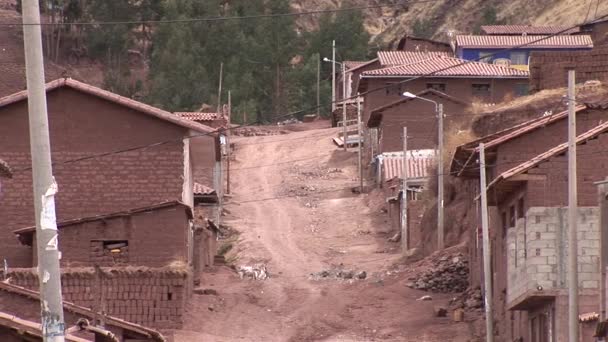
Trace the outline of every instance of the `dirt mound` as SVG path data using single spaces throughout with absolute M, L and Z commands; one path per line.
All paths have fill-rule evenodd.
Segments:
M 467 259 L 465 255 L 465 250 L 463 246 L 456 246 L 436 253 L 412 265 L 410 274 L 408 278 L 409 281 L 406 285 L 411 288 L 433 292 L 445 293 L 458 292 L 462 292 L 466 290 L 468 286 L 469 267 Z

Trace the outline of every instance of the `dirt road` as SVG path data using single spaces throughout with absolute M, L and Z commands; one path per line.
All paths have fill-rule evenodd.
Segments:
M 240 232 L 239 239 L 230 255 L 236 258 L 236 265 L 265 264 L 271 277 L 263 281 L 241 279 L 226 267 L 219 267 L 204 275 L 202 287 L 216 289 L 219 295 L 194 295 L 183 330 L 176 332 L 175 341 L 459 341 L 469 341 L 469 327 L 466 323 L 455 324 L 444 318 L 433 318 L 433 305 L 446 302 L 450 297 L 446 295 L 433 295 L 433 301 L 425 302 L 415 300 L 426 293 L 406 288 L 403 277 L 390 271 L 400 257 L 396 244 L 386 241 L 390 232 L 382 214 L 369 208 L 369 196 L 355 194 L 351 189 L 357 185 L 355 153 L 338 150 L 330 141 L 336 130 L 325 128 L 272 136 L 236 138 L 236 162 L 232 163 L 232 194 L 226 205 L 227 215 L 223 218 L 226 225 Z M 366 271 L 366 279 L 346 279 L 333 277 L 312 277 L 310 273 L 341 270 Z

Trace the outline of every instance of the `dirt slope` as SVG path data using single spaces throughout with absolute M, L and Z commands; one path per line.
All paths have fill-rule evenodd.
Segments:
M 368 206 L 368 196 L 352 194 L 351 187 L 356 184 L 355 153 L 339 151 L 330 141 L 336 130 L 328 128 L 295 132 L 277 136 L 238 138 L 236 142 L 236 160 L 233 173 L 233 194 L 227 205 L 226 224 L 242 233 L 234 249 L 238 265 L 266 264 L 271 277 L 264 281 L 241 279 L 226 267 L 219 267 L 204 276 L 202 287 L 216 289 L 219 295 L 195 295 L 183 330 L 176 332 L 176 341 L 444 341 L 469 341 L 471 329 L 467 323 L 451 323 L 448 318 L 433 318 L 433 305 L 446 302 L 450 295 L 434 295 L 431 302 L 416 301 L 424 292 L 407 288 L 405 275 L 394 271 L 393 265 L 400 259 L 396 244 L 385 241 L 389 235 L 382 215 Z M 340 264 L 346 270 L 367 271 L 367 279 L 311 278 L 310 273 L 338 269 Z

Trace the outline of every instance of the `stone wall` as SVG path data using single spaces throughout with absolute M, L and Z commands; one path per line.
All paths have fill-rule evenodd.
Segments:
M 545 207 L 533 207 L 528 209 L 525 218 L 519 219 L 515 227 L 509 229 L 507 234 L 508 254 L 508 275 L 507 302 L 511 302 L 529 290 L 535 290 L 538 286 L 542 286 L 544 290 L 561 289 L 567 288 L 567 266 L 568 248 L 567 233 L 568 229 L 567 214 L 567 208 Z M 599 213 L 596 207 L 579 207 L 577 224 L 578 238 L 579 288 L 584 289 L 597 289 L 599 285 L 598 265 L 599 251 Z
M 177 268 L 163 268 L 125 267 L 123 268 L 102 268 L 98 273 L 92 268 L 70 269 L 62 273 L 62 292 L 64 300 L 97 311 L 103 311 L 110 315 L 138 324 L 161 329 L 177 329 L 182 326 L 184 309 L 192 291 L 191 278 L 189 273 Z M 12 284 L 39 291 L 38 278 L 34 269 L 15 269 L 8 272 Z

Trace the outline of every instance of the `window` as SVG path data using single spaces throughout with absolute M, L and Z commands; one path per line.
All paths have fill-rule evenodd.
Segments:
M 517 217 L 520 218 L 524 218 L 525 214 L 524 209 L 524 200 L 525 199 L 521 198 L 518 200 L 517 207 Z
M 515 92 L 516 96 L 525 96 L 529 94 L 529 84 L 527 83 L 519 83 L 515 85 Z
M 514 65 L 526 65 L 528 64 L 527 53 L 523 51 L 512 51 L 510 54 L 511 63 Z
M 441 92 L 445 92 L 446 90 L 446 84 L 444 83 L 427 83 L 426 87 L 428 88 L 426 89 L 431 89 L 436 90 Z
M 515 207 L 513 204 L 509 209 L 509 227 L 515 227 L 516 217 Z
M 106 265 L 124 264 L 129 262 L 129 244 L 127 240 L 92 240 L 90 243 L 90 262 L 101 266 Z
M 473 96 L 489 96 L 491 88 L 490 84 L 484 83 L 480 84 L 472 84 L 472 90 Z
M 479 62 L 486 63 L 491 63 L 492 59 L 492 53 L 490 52 L 479 52 Z
M 388 83 L 387 82 L 385 90 L 387 95 L 401 96 L 403 92 L 401 88 L 401 84 L 399 83 Z

